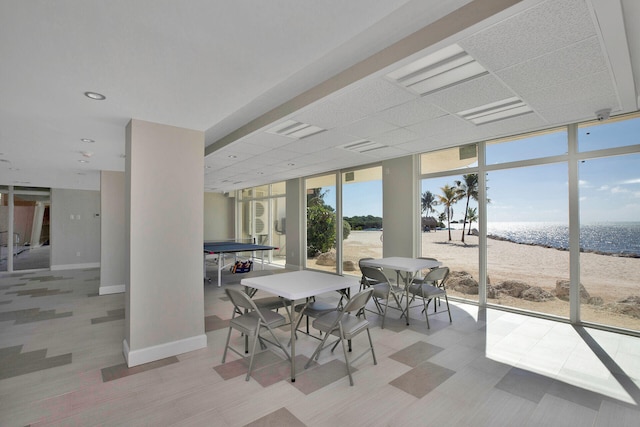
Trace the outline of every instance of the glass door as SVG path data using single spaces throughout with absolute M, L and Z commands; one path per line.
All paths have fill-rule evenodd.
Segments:
M 13 271 L 39 269 L 46 269 L 50 267 L 49 213 L 50 209 L 50 198 L 48 190 L 21 189 L 16 187 L 14 194 L 13 235 Z

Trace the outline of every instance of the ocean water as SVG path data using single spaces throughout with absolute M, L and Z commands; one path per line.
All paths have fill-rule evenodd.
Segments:
M 602 252 L 602 253 L 640 256 L 640 222 L 600 222 L 594 223 L 581 224 L 580 239 L 580 247 L 585 251 Z M 569 234 L 568 225 L 548 222 L 489 222 L 487 225 L 488 235 L 495 236 L 514 242 L 546 246 L 563 249 L 569 249 Z

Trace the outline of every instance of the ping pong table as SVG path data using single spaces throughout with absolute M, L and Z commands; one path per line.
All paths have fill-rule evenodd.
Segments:
M 221 287 L 221 274 L 222 270 L 235 264 L 238 259 L 238 254 L 245 252 L 252 252 L 251 259 L 255 258 L 255 252 L 261 251 L 261 269 L 264 265 L 264 252 L 279 249 L 276 247 L 256 244 L 254 243 L 246 243 L 234 241 L 204 241 L 204 257 L 203 261 L 204 269 L 204 278 L 210 282 L 212 281 L 207 275 L 206 271 L 207 267 L 206 261 L 208 256 L 217 255 L 218 277 L 218 287 Z M 233 261 L 226 263 L 226 255 L 233 255 Z

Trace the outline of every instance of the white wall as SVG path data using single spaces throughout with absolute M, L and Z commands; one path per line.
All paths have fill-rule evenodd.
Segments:
M 100 184 L 101 190 L 101 213 L 100 217 L 102 234 L 101 243 L 100 278 L 99 295 L 125 292 L 126 272 L 126 239 L 125 228 L 126 224 L 125 213 L 125 176 L 124 172 L 102 171 Z
M 417 237 L 416 222 L 417 202 L 419 198 L 417 194 L 415 177 L 416 161 L 412 156 L 383 161 L 383 257 L 399 256 L 406 257 L 417 257 Z
M 287 250 L 286 255 L 286 268 L 295 269 L 303 269 L 306 252 L 306 242 L 305 238 L 306 228 L 306 213 L 304 210 L 305 201 L 303 193 L 303 179 L 293 179 L 286 182 L 286 246 Z
M 204 240 L 218 240 L 233 239 L 235 236 L 235 199 L 231 197 L 218 193 L 204 193 Z
M 100 262 L 100 191 L 83 190 L 51 189 L 50 227 L 51 241 L 51 269 L 55 270 L 85 268 L 98 267 Z

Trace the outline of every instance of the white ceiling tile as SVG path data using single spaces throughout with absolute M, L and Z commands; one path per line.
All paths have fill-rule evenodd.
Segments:
M 356 121 L 365 117 L 367 114 L 361 111 L 347 108 L 328 100 L 321 100 L 310 107 L 292 116 L 294 120 L 318 126 L 325 129 L 331 129 Z
M 402 104 L 414 99 L 418 98 L 418 96 L 382 78 L 377 78 L 366 82 L 358 87 L 343 94 L 338 95 L 333 101 L 345 108 L 358 110 L 368 114 L 373 114 L 391 107 Z
M 408 129 L 423 137 L 439 135 L 445 133 L 451 133 L 462 128 L 466 128 L 472 130 L 475 126 L 457 116 L 449 115 L 446 116 L 440 117 L 432 120 L 428 120 L 408 127 Z
M 372 118 L 365 118 L 355 122 L 344 126 L 337 129 L 339 132 L 350 135 L 356 138 L 373 138 L 377 135 L 397 129 L 399 127 L 381 120 L 376 120 Z
M 347 143 L 353 140 L 353 136 L 351 135 L 336 131 L 337 130 L 330 130 L 325 132 L 319 133 L 304 139 L 305 143 L 316 145 L 320 147 L 324 147 L 328 148 L 333 147 Z
M 442 116 L 447 114 L 446 112 L 434 105 L 423 99 L 416 99 L 406 103 L 390 108 L 375 114 L 371 117 L 402 127 L 408 126 L 422 121 Z
M 308 139 L 310 138 L 304 138 L 306 139 L 295 140 L 289 144 L 281 148 L 281 150 L 296 152 L 301 154 L 314 153 L 324 149 L 323 145 L 315 144 Z
M 565 82 L 559 85 L 551 86 L 523 96 L 524 100 L 533 108 L 537 110 L 555 108 L 555 107 L 570 104 L 577 104 L 591 99 L 602 98 L 609 101 L 614 93 L 615 95 L 614 85 L 608 72 L 603 72 L 597 74 L 589 75 L 577 80 Z M 606 107 L 616 109 L 620 106 L 617 100 L 614 105 L 606 105 L 600 108 Z
M 497 79 L 491 75 L 485 75 L 434 93 L 426 96 L 425 100 L 451 113 L 455 113 L 501 100 L 513 97 L 514 93 L 507 88 Z
M 582 0 L 549 0 L 458 42 L 461 47 L 485 67 L 491 71 L 496 71 L 554 51 L 595 35 L 596 31 L 586 1 Z
M 248 143 L 254 145 L 259 145 L 264 147 L 275 148 L 279 148 L 292 142 L 292 138 L 287 137 L 280 135 L 269 133 L 262 131 L 258 131 L 244 137 L 233 143 L 232 145 L 237 144 Z
M 597 37 L 593 37 L 565 48 L 497 72 L 498 77 L 513 90 L 522 95 L 577 79 L 588 75 L 607 71 L 607 64 L 601 50 L 600 43 Z
M 373 140 L 378 143 L 389 146 L 393 146 L 413 140 L 417 139 L 420 136 L 414 132 L 404 128 L 401 128 L 382 134 L 376 136 Z
M 432 151 L 441 148 L 446 145 L 440 141 L 433 139 L 424 137 L 419 139 L 408 142 L 394 146 L 396 148 L 410 152 L 418 153 Z

